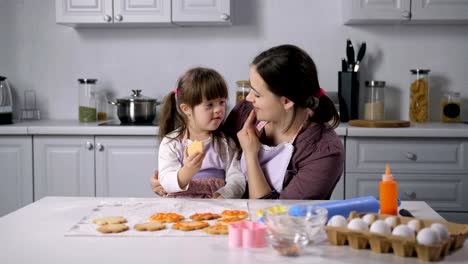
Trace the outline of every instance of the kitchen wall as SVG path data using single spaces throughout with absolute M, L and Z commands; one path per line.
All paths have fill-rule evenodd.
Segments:
M 361 80 L 375 79 L 387 81 L 387 112 L 390 118 L 408 118 L 408 109 L 410 76 L 409 68 L 430 68 L 433 79 L 431 90 L 433 120 L 439 120 L 438 109 L 441 92 L 449 90 L 460 90 L 464 99 L 464 119 L 468 121 L 468 26 L 444 25 L 437 26 L 425 25 L 343 26 L 341 20 L 341 0 L 234 0 L 234 25 L 230 27 L 119 28 L 105 28 L 77 29 L 55 24 L 55 0 L 0 0 L 0 74 L 5 75 L 9 78 L 15 92 L 16 112 L 21 107 L 23 90 L 36 90 L 38 103 L 43 118 L 58 119 L 74 119 L 77 115 L 77 78 L 88 77 L 98 78 L 102 88 L 118 98 L 129 95 L 131 89 L 142 89 L 145 95 L 160 98 L 173 89 L 179 75 L 190 67 L 200 65 L 212 67 L 224 75 L 233 94 L 236 80 L 248 78 L 248 66 L 254 56 L 264 49 L 278 44 L 289 43 L 298 45 L 310 53 L 318 66 L 321 85 L 328 91 L 337 91 L 337 72 L 340 68 L 340 59 L 345 56 L 345 40 L 350 37 L 356 46 L 362 41 L 367 41 L 367 54 L 362 67 Z M 233 95 L 230 101 L 232 107 L 234 100 Z

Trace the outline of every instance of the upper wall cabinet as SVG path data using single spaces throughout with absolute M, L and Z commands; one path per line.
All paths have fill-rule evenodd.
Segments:
M 56 0 L 56 23 L 73 26 L 120 25 L 124 26 L 129 25 L 148 25 L 163 26 L 175 24 L 182 25 L 231 25 L 231 0 Z
M 76 26 L 87 25 L 118 24 L 150 24 L 167 25 L 171 24 L 171 0 L 56 0 L 56 23 Z
M 342 11 L 344 23 L 349 25 L 354 24 L 375 24 L 398 23 L 408 23 L 415 24 L 420 23 L 443 24 L 464 24 L 468 23 L 468 0 L 452 0 L 448 1 L 444 0 L 342 0 Z
M 231 14 L 231 0 L 172 0 L 172 22 L 179 25 L 232 25 Z

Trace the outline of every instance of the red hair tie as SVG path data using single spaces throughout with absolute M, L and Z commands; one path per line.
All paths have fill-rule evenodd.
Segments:
M 322 88 L 319 89 L 319 90 L 315 95 L 316 98 L 319 98 L 326 94 L 326 91 Z
M 174 94 L 178 94 L 178 89 L 176 88 L 174 88 L 173 92 Z

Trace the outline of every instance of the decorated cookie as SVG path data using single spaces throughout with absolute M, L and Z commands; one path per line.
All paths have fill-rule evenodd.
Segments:
M 209 213 L 196 213 L 190 216 L 190 219 L 197 221 L 208 220 L 216 219 L 222 217 L 218 214 L 215 214 L 211 213 L 207 212 Z
M 221 214 L 222 217 L 225 218 L 230 218 L 235 217 L 243 219 L 248 217 L 248 212 L 243 210 L 224 210 Z
M 228 235 L 228 226 L 226 225 L 212 225 L 214 226 L 210 226 L 204 229 L 203 229 L 206 233 L 214 235 Z
M 152 215 L 149 219 L 150 221 L 157 222 L 165 223 L 168 222 L 176 222 L 180 221 L 184 219 L 184 216 L 180 215 L 176 213 L 159 213 Z
M 172 226 L 173 229 L 177 229 L 183 231 L 190 231 L 194 230 L 201 229 L 208 227 L 210 225 L 206 222 L 202 221 L 181 221 L 174 223 Z
M 217 220 L 215 221 L 216 225 L 227 225 L 234 222 L 238 222 L 243 220 L 246 218 L 244 217 L 237 216 L 235 217 L 225 218 Z

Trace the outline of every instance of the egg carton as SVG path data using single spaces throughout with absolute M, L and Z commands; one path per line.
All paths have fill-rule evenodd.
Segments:
M 410 221 L 415 219 L 420 222 L 416 232 L 425 227 L 429 227 L 434 223 L 440 223 L 446 226 L 450 235 L 449 239 L 443 240 L 438 244 L 431 246 L 424 245 L 417 243 L 415 238 L 408 238 L 391 235 L 384 235 L 366 231 L 358 231 L 349 229 L 345 227 L 341 227 L 325 226 L 326 233 L 331 244 L 337 246 L 348 245 L 352 248 L 357 249 L 369 249 L 376 253 L 388 253 L 392 252 L 396 255 L 402 257 L 416 257 L 421 260 L 426 261 L 437 261 L 443 259 L 443 257 L 458 249 L 462 248 L 465 240 L 468 236 L 468 225 L 449 222 L 426 220 L 408 217 L 394 216 L 395 218 L 392 228 L 400 224 L 406 224 Z M 359 214 L 355 212 L 351 212 L 347 220 L 348 222 L 355 218 L 361 218 L 365 215 L 374 215 L 373 219 L 371 223 L 379 219 L 383 220 L 392 215 L 374 214 L 367 213 Z

